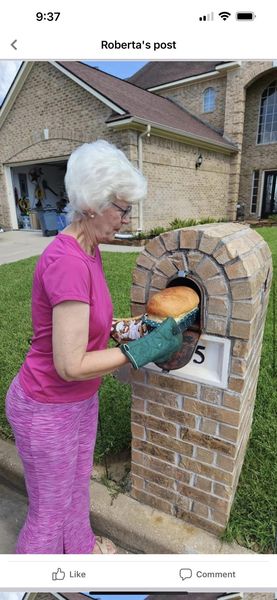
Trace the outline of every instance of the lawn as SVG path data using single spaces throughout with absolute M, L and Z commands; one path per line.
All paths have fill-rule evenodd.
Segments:
M 277 293 L 276 269 L 277 265 L 277 227 L 270 228 L 257 228 L 257 232 L 262 235 L 269 245 L 272 251 L 274 270 L 274 278 L 271 291 L 264 336 L 261 360 L 252 430 L 243 467 L 229 521 L 224 537 L 228 541 L 235 540 L 257 552 L 264 553 L 276 553 L 277 519 L 277 368 L 276 345 L 277 325 L 276 321 Z
M 235 540 L 259 553 L 276 552 L 277 516 L 277 462 L 276 458 L 277 442 L 277 360 L 274 356 L 274 304 L 276 307 L 276 297 L 272 286 L 270 302 L 267 316 L 253 425 L 245 460 L 228 526 L 223 538 L 230 541 Z M 3 437 L 11 437 L 11 432 L 4 414 L 4 398 L 10 382 L 23 361 L 32 333 L 30 314 L 30 302 L 32 275 L 36 258 L 32 258 L 12 264 L 0 266 L 1 332 L 0 363 L 0 432 Z M 130 445 L 130 411 L 131 395 L 130 386 L 121 384 L 113 376 L 106 376 L 102 385 L 100 399 L 101 429 L 97 439 L 96 456 L 98 460 L 108 453 L 116 453 Z M 130 314 L 130 294 L 131 276 L 137 253 L 105 253 L 103 255 L 103 262 L 114 305 L 114 312 L 117 316 Z M 257 229 L 268 243 L 272 251 L 274 264 L 277 265 L 277 229 L 274 227 Z
M 14 263 L 0 266 L 0 296 L 1 300 L 0 327 L 1 342 L 0 349 L 0 436 L 5 437 L 13 437 L 5 416 L 4 407 L 6 392 L 11 381 L 21 366 L 29 346 L 29 341 L 32 335 L 30 304 L 32 276 L 37 256 Z M 130 445 L 131 434 L 130 429 L 130 416 L 131 390 L 129 385 L 119 383 L 113 376 L 105 376 L 100 394 L 100 407 L 101 429 L 98 434 L 97 443 L 95 452 L 96 460 L 111 452 L 119 452 Z M 102 259 L 113 301 L 115 316 L 130 316 L 130 296 L 131 276 L 138 253 L 111 253 L 103 252 Z

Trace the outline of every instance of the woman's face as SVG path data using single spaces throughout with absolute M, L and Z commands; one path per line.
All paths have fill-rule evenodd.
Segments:
M 115 199 L 115 201 L 107 208 L 103 211 L 101 215 L 95 214 L 93 219 L 91 221 L 98 243 L 108 243 L 114 240 L 115 233 L 118 233 L 122 226 L 130 222 L 130 212 L 131 206 L 124 200 Z M 128 209 L 128 213 L 124 212 Z

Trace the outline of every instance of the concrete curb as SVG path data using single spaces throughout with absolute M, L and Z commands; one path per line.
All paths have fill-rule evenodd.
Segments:
M 96 532 L 111 537 L 119 546 L 135 553 L 160 554 L 254 554 L 251 551 L 235 543 L 229 544 L 223 543 L 215 536 L 162 512 L 140 503 L 126 494 L 119 493 L 114 499 L 105 485 L 93 480 L 91 484 L 91 521 Z M 3 478 L 25 493 L 26 493 L 22 465 L 17 453 L 15 445 L 12 441 L 0 439 L 0 472 Z

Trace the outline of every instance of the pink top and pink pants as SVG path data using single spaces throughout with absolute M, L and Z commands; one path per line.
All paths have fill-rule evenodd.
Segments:
M 87 351 L 100 350 L 107 347 L 112 321 L 112 304 L 102 268 L 100 254 L 97 248 L 95 257 L 88 256 L 73 237 L 60 233 L 47 248 L 38 261 L 34 276 L 32 299 L 32 314 L 34 334 L 31 347 L 23 365 L 9 388 L 6 403 L 7 417 L 13 430 L 19 455 L 23 463 L 29 500 L 28 516 L 18 538 L 16 552 L 22 554 L 77 554 L 90 553 L 94 547 L 95 537 L 90 525 L 89 514 L 89 485 L 97 430 L 99 378 L 85 381 L 65 382 L 57 373 L 53 364 L 52 341 L 52 310 L 55 305 L 68 300 L 84 302 L 90 305 L 89 336 Z

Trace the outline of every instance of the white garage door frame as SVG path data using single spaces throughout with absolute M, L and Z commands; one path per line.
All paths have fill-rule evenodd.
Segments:
M 11 168 L 19 167 L 51 163 L 51 164 L 62 161 L 68 161 L 69 155 L 66 156 L 64 156 L 39 160 L 33 160 L 17 163 L 11 163 L 8 165 L 4 165 L 4 176 L 7 192 L 8 203 L 12 228 L 14 230 L 19 230 L 16 211 L 14 194 Z

